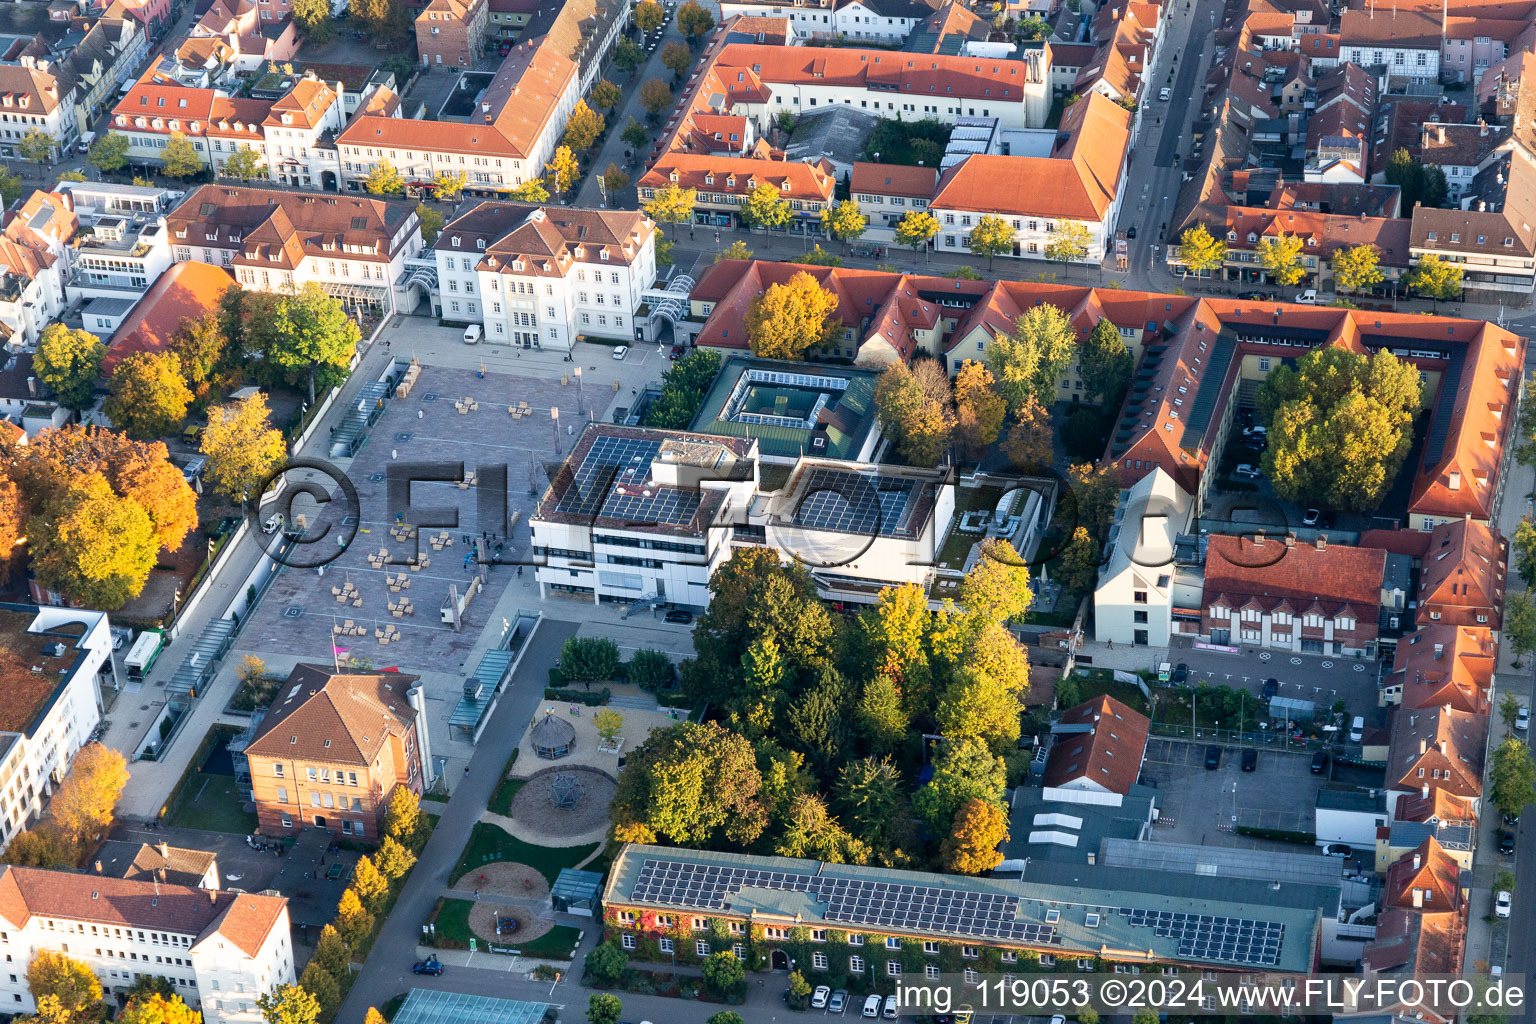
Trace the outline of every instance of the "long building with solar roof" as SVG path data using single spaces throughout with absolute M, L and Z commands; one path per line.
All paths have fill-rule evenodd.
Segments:
M 1324 918 L 1338 915 L 1339 886 L 1231 877 L 1214 890 L 1208 878 L 1188 873 L 1026 860 L 1021 877 L 969 877 L 631 844 L 620 851 L 609 874 L 603 900 L 606 928 L 626 949 L 639 950 L 643 938 L 666 954 L 693 958 L 710 954 L 721 933 L 731 936 L 735 953 L 777 959 L 809 937 L 813 972 L 895 978 L 915 969 L 934 974 L 946 958 L 945 946 L 959 945 L 959 961 L 980 961 L 982 948 L 994 950 L 1003 965 L 1027 958 L 1062 969 L 1157 965 L 1193 969 L 1309 973 L 1317 965 Z M 692 948 L 677 948 L 683 932 L 692 932 Z
M 764 545 L 808 567 L 824 596 L 853 601 L 873 601 L 884 586 L 927 582 L 953 515 L 955 486 L 942 471 L 803 457 L 796 461 L 784 485 L 770 492 L 761 491 L 759 439 L 599 424 L 588 425 L 529 520 L 541 594 L 570 593 L 602 602 L 708 605 L 708 579 L 739 544 Z

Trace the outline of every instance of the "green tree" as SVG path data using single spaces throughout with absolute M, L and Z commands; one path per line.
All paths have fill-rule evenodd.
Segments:
M 636 651 L 628 664 L 628 680 L 647 692 L 656 693 L 670 688 L 676 677 L 676 670 L 669 656 L 659 650 L 649 649 L 641 649 Z
M 808 273 L 801 271 L 782 284 L 773 284 L 761 295 L 752 300 L 746 319 L 746 329 L 753 354 L 763 358 L 802 359 L 807 350 L 829 344 L 845 327 L 835 315 L 838 304 L 836 296 L 822 288 L 819 282 Z
M 586 958 L 585 965 L 587 972 L 601 984 L 610 985 L 616 983 L 627 969 L 629 957 L 616 941 L 608 941 L 599 944 Z
M 338 301 L 325 293 L 318 283 L 308 282 L 297 293 L 278 297 L 263 328 L 261 348 L 274 365 L 307 382 L 309 403 L 314 404 L 317 387 L 328 388 L 341 386 L 350 371 L 350 364 L 361 337 L 358 324 L 346 315 Z
M 1101 318 L 1090 333 L 1079 354 L 1079 375 L 1083 381 L 1085 391 L 1107 408 L 1118 409 L 1130 384 L 1134 366 L 1134 360 L 1117 327 L 1106 318 Z
M 1536 526 L 1530 515 L 1524 515 L 1518 524 L 1511 541 L 1511 547 L 1518 574 L 1527 589 L 1536 589 Z
M 542 203 L 549 200 L 550 195 L 541 178 L 534 178 L 523 183 L 508 193 L 508 199 L 516 201 L 534 203 Z
M 69 842 L 51 823 L 43 822 L 33 829 L 18 831 L 7 845 L 0 859 L 3 863 L 21 866 L 50 869 L 55 868 L 75 869 L 78 855 Z
M 19 198 L 23 190 L 23 183 L 21 177 L 6 167 L 0 165 L 0 204 L 7 208 Z
M 1516 656 L 1515 667 L 1519 668 L 1524 657 L 1536 651 L 1536 604 L 1528 592 L 1506 591 L 1502 623 L 1504 639 Z
M 420 228 L 423 240 L 427 245 L 431 245 L 439 235 L 445 223 L 445 218 L 440 212 L 424 203 L 419 203 L 416 211 L 420 224 Z
M 935 711 L 935 720 L 938 730 L 950 741 L 968 738 L 978 738 L 993 746 L 1016 743 L 1020 733 L 1021 693 L 1009 681 L 994 679 L 987 673 L 967 664 L 956 670 Z
M 191 141 L 182 132 L 172 131 L 161 155 L 164 175 L 176 178 L 187 178 L 200 174 L 204 168 L 204 163 Z
M 292 18 L 300 33 L 306 41 L 318 45 L 324 45 L 334 38 L 335 28 L 328 0 L 294 0 L 292 8 Z
M 726 259 L 749 260 L 753 258 L 754 252 L 744 241 L 737 239 L 717 255 L 715 262 L 719 262 Z
M 19 157 L 24 160 L 37 163 L 41 174 L 44 165 L 52 159 L 57 143 L 53 137 L 41 129 L 34 127 L 28 130 L 16 145 L 16 150 Z
M 792 219 L 793 215 L 789 202 L 784 198 L 780 187 L 768 181 L 759 181 L 748 195 L 747 200 L 741 210 L 742 219 L 750 225 L 769 231 L 786 227 Z
M 1375 245 L 1368 243 L 1336 250 L 1332 258 L 1332 270 L 1336 289 L 1346 290 L 1353 294 L 1373 288 L 1384 280 L 1384 275 L 1379 266 L 1380 251 Z
M 830 863 L 861 863 L 867 860 L 867 850 L 855 840 L 834 816 L 829 813 L 824 799 L 816 793 L 800 793 L 791 803 L 784 830 L 774 850 L 780 856 L 815 859 Z
M 334 976 L 344 975 L 349 969 L 351 952 L 333 924 L 328 923 L 322 929 L 311 961 Z
M 834 807 L 851 834 L 887 862 L 898 854 L 908 837 L 905 824 L 909 816 L 907 786 L 895 764 L 888 758 L 866 758 L 842 764 L 833 788 Z
M 1015 234 L 1012 228 L 1006 220 L 996 215 L 986 214 L 981 216 L 969 236 L 969 249 L 972 255 L 987 257 L 989 272 L 997 255 L 1011 254 L 1014 248 Z
M 805 979 L 801 971 L 797 969 L 791 972 L 787 979 L 791 1009 L 804 1010 L 808 1008 L 808 1001 L 813 991 L 812 987 Z
M 919 790 L 913 799 L 913 808 L 934 835 L 949 835 L 959 810 L 969 800 L 974 799 L 1001 809 L 1006 778 L 1006 772 L 1002 759 L 994 755 L 983 740 L 974 737 L 944 742 L 933 761 L 934 773 L 928 784 Z
M 1517 890 L 1517 878 L 1513 871 L 1506 869 L 1502 869 L 1494 876 L 1493 887 L 1494 891 L 1506 891 L 1512 894 Z
M 674 843 L 689 845 L 713 842 L 722 837 L 738 845 L 750 844 L 762 833 L 767 821 L 761 797 L 762 780 L 753 749 L 746 739 L 713 723 L 702 724 L 687 722 L 652 732 L 627 759 L 613 803 L 612 818 L 617 825 L 635 822 Z
M 689 0 L 678 9 L 676 16 L 677 27 L 692 43 L 696 43 L 700 38 L 714 28 L 715 22 L 710 12 L 694 0 Z
M 1407 286 L 1421 296 L 1430 298 L 1435 302 L 1456 300 L 1462 294 L 1464 269 L 1459 265 L 1444 261 L 1437 255 L 1430 253 L 1419 257 L 1407 279 Z
M 135 437 L 156 438 L 170 434 L 179 429 L 194 398 L 183 379 L 180 358 L 171 352 L 138 352 L 123 358 L 113 369 L 108 386 L 109 394 L 104 404 L 104 412 L 114 425 Z
M 40 583 L 90 606 L 113 611 L 140 593 L 155 563 L 158 549 L 154 525 L 143 506 L 115 494 L 104 476 L 93 474 L 73 480 L 56 499 L 46 504 L 29 524 L 33 570 Z
M 405 179 L 388 159 L 381 159 L 373 167 L 363 181 L 363 187 L 368 194 L 376 196 L 391 196 L 403 193 L 406 186 Z
M 612 639 L 601 637 L 570 637 L 563 644 L 559 665 L 561 674 L 567 681 L 584 683 L 590 688 L 590 683 L 613 679 L 617 673 L 620 662 L 618 646 Z
M 1055 401 L 1060 379 L 1070 366 L 1077 353 L 1076 332 L 1065 312 L 1055 305 L 1044 303 L 1029 308 L 1016 320 L 1013 335 L 994 338 L 987 355 L 987 366 L 995 381 L 995 389 L 1015 416 L 1031 399 L 1048 409 Z
M 609 993 L 593 993 L 589 998 L 589 1004 L 586 1015 L 589 1024 L 618 1024 L 622 1011 L 622 1003 L 619 997 Z
M 1070 263 L 1081 262 L 1087 259 L 1091 238 L 1089 231 L 1083 224 L 1073 221 L 1059 221 L 1049 233 L 1043 252 L 1046 259 L 1062 263 Z
M 266 478 L 286 457 L 287 447 L 280 431 L 272 428 L 265 393 L 258 392 L 234 403 L 211 408 L 200 442 L 200 452 L 208 459 L 204 474 L 217 492 L 234 502 L 241 502 L 252 496 L 249 492 Z
M 1028 566 L 1007 540 L 989 540 L 982 543 L 981 556 L 960 583 L 957 596 L 960 604 L 970 612 L 988 620 L 1002 622 L 1023 617 L 1033 599 Z
M 636 27 L 648 35 L 661 27 L 665 19 L 662 7 L 653 0 L 643 0 L 634 7 L 633 16 Z
M 578 100 L 567 121 L 564 137 L 564 145 L 576 152 L 584 152 L 593 146 L 606 128 L 606 120 L 603 115 L 593 110 L 585 100 Z
M 270 992 L 258 996 L 257 1004 L 267 1024 L 316 1024 L 322 1007 L 313 995 L 298 985 L 283 985 Z
M 937 219 L 930 213 L 925 210 L 909 210 L 897 224 L 895 228 L 895 241 L 899 244 L 913 249 L 915 262 L 918 249 L 927 245 L 937 234 L 939 227 Z
M 1502 816 L 1519 816 L 1528 805 L 1536 801 L 1536 766 L 1529 747 L 1519 738 L 1510 736 L 1494 751 L 1490 776 L 1490 793 L 1493 805 Z
M 600 79 L 591 89 L 588 97 L 593 108 L 602 111 L 614 111 L 624 96 L 618 86 L 606 79 Z M 654 0 L 650 0 L 652 6 L 656 6 Z
M 1000 433 L 1006 410 L 1006 403 L 996 392 L 994 379 L 984 364 L 968 360 L 963 364 L 954 381 L 956 436 L 962 450 L 968 458 L 979 459 L 987 447 L 996 441 Z
M 1370 356 L 1330 346 L 1313 350 L 1298 360 L 1295 369 L 1283 365 L 1270 374 L 1255 396 L 1260 416 L 1269 423 L 1269 444 L 1262 461 L 1277 494 L 1284 499 L 1354 511 L 1374 510 L 1389 490 L 1411 445 L 1411 424 L 1419 408 L 1421 392 L 1417 369 L 1384 349 Z
M 1077 522 L 1088 527 L 1096 537 L 1104 537 L 1112 521 L 1123 485 L 1119 465 L 1097 466 L 1087 463 L 1069 465 L 1070 492 L 1075 503 Z
M 1037 14 L 1033 14 L 1020 20 L 1016 26 L 1016 31 L 1019 38 L 1028 41 L 1046 40 L 1051 35 L 1052 30 L 1048 22 Z
M 829 236 L 842 242 L 846 253 L 848 243 L 857 239 L 864 234 L 868 226 L 867 218 L 861 213 L 857 199 L 848 199 L 824 208 L 821 214 L 821 222 Z
M 385 836 L 381 841 L 373 859 L 381 873 L 393 883 L 405 877 L 414 865 L 417 858 L 392 836 Z
M 93 399 L 96 381 L 100 377 L 105 348 L 97 337 L 81 329 L 71 330 L 61 323 L 56 322 L 49 325 L 41 332 L 33 362 L 33 373 L 61 405 L 79 412 L 89 407 Z
M 706 1024 L 745 1024 L 743 1018 L 736 1012 L 727 1010 L 723 1010 L 713 1014 L 707 1019 Z
M 685 75 L 693 63 L 693 57 L 689 47 L 680 42 L 673 41 L 668 43 L 662 48 L 661 57 L 662 64 L 674 73 L 674 81 L 680 81 Z
M 614 46 L 614 63 L 628 74 L 633 75 L 644 61 L 644 52 L 639 45 L 626 37 L 621 37 Z
M 1053 439 L 1054 433 L 1049 414 L 1032 396 L 1019 411 L 1015 424 L 1010 428 L 1002 445 L 1002 449 L 1014 466 L 1026 472 L 1040 472 L 1052 464 L 1054 457 Z
M 1267 236 L 1260 239 L 1257 248 L 1260 263 L 1273 281 L 1284 287 L 1290 287 L 1301 281 L 1307 274 L 1301 263 L 1301 257 L 1304 241 L 1300 236 L 1288 235 L 1282 231 L 1275 236 Z
M 34 1000 L 52 997 L 57 999 L 69 1020 L 85 1019 L 88 1011 L 94 1011 L 102 999 L 103 993 L 99 980 L 89 965 L 60 952 L 47 949 L 39 949 L 26 971 L 27 986 Z
M 242 146 L 226 160 L 220 172 L 223 176 L 237 179 L 242 181 L 266 177 L 266 168 L 259 153 L 250 146 Z M 320 0 L 323 4 L 327 0 Z
M 1155 1010 L 1149 1009 L 1137 1010 L 1132 1019 L 1132 1024 L 1158 1024 L 1159 1020 L 1159 1016 Z
M 675 225 L 691 221 L 697 200 L 697 190 L 689 188 L 684 188 L 671 182 L 655 190 L 652 198 L 645 202 L 643 209 L 650 218 L 659 224 L 668 224 Z
M 875 402 L 883 427 L 892 438 L 901 457 L 913 465 L 935 465 L 947 447 L 955 422 L 955 416 L 946 385 L 942 398 L 926 393 L 919 375 L 898 359 L 888 365 L 876 383 Z M 924 364 L 935 365 L 932 360 L 922 360 Z
M 1067 592 L 1081 594 L 1091 587 L 1096 575 L 1099 558 L 1099 545 L 1084 526 L 1078 526 L 1074 532 L 1071 541 L 1062 553 L 1061 561 L 1056 574 L 1056 580 Z
M 626 126 L 621 135 L 621 140 L 627 145 L 636 150 L 643 149 L 649 141 L 649 134 L 644 124 L 630 116 Z
M 1520 710 L 1523 706 L 1520 700 L 1512 693 L 1505 693 L 1499 705 L 1499 714 L 1508 729 L 1513 730 Z
M 795 262 L 805 265 L 837 267 L 842 265 L 842 256 L 824 251 L 817 242 L 811 251 L 796 258 Z
M 341 999 L 340 985 L 337 979 L 319 965 L 311 961 L 305 968 L 299 979 L 300 986 L 313 995 L 320 1007 L 322 1013 L 332 1013 L 339 1007 Z
M 1226 258 L 1227 248 L 1225 241 L 1215 238 L 1203 224 L 1196 224 L 1183 232 L 1176 250 L 1178 262 L 1185 268 L 1186 273 L 1193 272 L 1198 275 L 1220 268 Z
M 695 349 L 674 363 L 663 375 L 661 392 L 648 410 L 643 425 L 663 429 L 686 429 L 698 413 L 706 393 L 717 375 L 721 362 L 719 354 L 711 350 Z
M 130 147 L 130 141 L 127 136 L 120 133 L 108 131 L 97 136 L 89 146 L 86 161 L 103 173 L 108 173 L 119 170 L 128 164 L 127 154 Z
M 1386 182 L 1401 188 L 1401 208 L 1405 216 L 1411 216 L 1414 209 L 1421 204 L 1426 207 L 1439 207 L 1444 205 L 1448 190 L 1445 175 L 1439 167 L 1427 167 L 1416 159 L 1405 149 L 1400 148 L 1391 155 L 1384 173 Z
M 969 798 L 960 807 L 956 814 L 949 834 L 942 844 L 941 861 L 944 871 L 956 874 L 981 874 L 994 868 L 1004 859 L 999 847 L 1009 838 L 1008 822 L 1005 813 L 997 805 L 975 798 Z
M 661 78 L 650 78 L 642 84 L 639 94 L 639 98 L 641 105 L 652 119 L 658 118 L 661 112 L 672 105 L 673 97 L 670 87 Z
M 710 990 L 718 995 L 723 995 L 733 992 L 745 979 L 745 964 L 730 950 L 721 950 L 710 955 L 702 964 L 703 979 Z

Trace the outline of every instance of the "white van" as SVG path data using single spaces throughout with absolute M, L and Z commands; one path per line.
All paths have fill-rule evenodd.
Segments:
M 465 344 L 477 344 L 482 335 L 482 327 L 478 324 L 470 324 L 465 330 L 463 336 L 463 340 Z
M 898 1009 L 896 995 L 887 995 L 884 1000 L 882 1017 L 885 1019 L 898 1019 Z
M 85 131 L 81 133 L 77 146 L 77 149 L 80 154 L 87 154 L 91 145 L 95 141 L 96 133 L 92 131 Z
M 1318 304 L 1319 302 L 1317 289 L 1307 289 L 1295 295 L 1294 302 L 1298 304 Z
M 1362 716 L 1355 716 L 1352 722 L 1348 736 L 1349 742 L 1353 743 L 1357 743 L 1361 742 L 1363 736 L 1364 720 Z

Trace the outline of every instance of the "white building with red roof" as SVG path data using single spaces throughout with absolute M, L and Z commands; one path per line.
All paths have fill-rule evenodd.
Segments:
M 1063 712 L 1051 729 L 1052 741 L 1043 776 L 1043 799 L 1118 805 L 1137 781 L 1150 729 L 1148 718 L 1112 697 L 1102 695 Z
M 13 348 L 34 345 L 43 328 L 60 317 L 64 307 L 69 245 L 79 226 L 66 196 L 36 190 L 18 209 L 6 212 L 0 234 L 0 341 Z
M 40 951 L 61 952 L 94 970 L 106 995 L 126 993 L 142 977 L 164 977 L 189 1005 L 200 1010 L 205 1024 L 258 1024 L 262 1019 L 256 999 L 296 979 L 286 898 L 30 868 L 7 866 L 0 870 L 0 945 L 15 973 L 0 975 L 0 1001 L 21 1013 L 37 1009 L 26 981 L 25 968 Z

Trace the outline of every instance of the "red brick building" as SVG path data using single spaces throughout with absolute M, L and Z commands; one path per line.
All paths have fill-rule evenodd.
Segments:
M 424 66 L 441 66 L 472 67 L 483 48 L 489 21 L 489 0 L 430 0 L 415 19 L 415 29 L 419 53 Z

